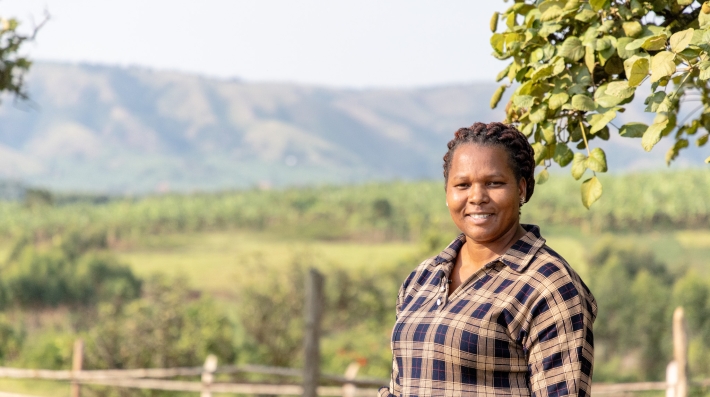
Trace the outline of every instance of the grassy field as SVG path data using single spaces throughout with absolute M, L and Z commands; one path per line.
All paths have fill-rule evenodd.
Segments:
M 413 269 L 425 256 L 421 244 L 410 242 L 369 243 L 302 240 L 294 238 L 280 238 L 276 235 L 247 232 L 216 232 L 212 233 L 178 234 L 148 237 L 139 242 L 118 249 L 116 253 L 122 262 L 129 264 L 138 275 L 145 276 L 156 273 L 187 277 L 195 288 L 221 296 L 228 296 L 239 276 L 245 262 L 258 263 L 269 268 L 277 268 L 287 263 L 295 256 L 306 254 L 315 259 L 314 267 L 335 266 L 380 269 L 396 266 L 404 261 L 410 261 Z M 551 247 L 560 253 L 584 277 L 587 271 L 585 245 L 604 239 L 613 239 L 651 248 L 659 259 L 668 264 L 670 268 L 683 267 L 693 268 L 704 275 L 710 275 L 710 269 L 706 266 L 710 251 L 710 231 L 673 231 L 642 234 L 622 234 L 588 235 L 578 231 L 552 228 L 547 233 L 543 227 L 543 234 Z

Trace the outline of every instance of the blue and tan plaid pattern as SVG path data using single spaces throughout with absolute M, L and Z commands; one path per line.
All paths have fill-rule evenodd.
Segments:
M 379 389 L 379 396 L 512 396 L 559 397 L 569 395 L 582 397 L 590 395 L 593 360 L 593 339 L 592 326 L 597 310 L 594 297 L 575 272 L 562 257 L 546 246 L 537 226 L 523 225 L 527 233 L 502 256 L 486 265 L 448 297 L 448 279 L 458 253 L 466 240 L 462 234 L 437 256 L 426 260 L 413 271 L 401 287 L 396 306 L 397 320 L 392 333 L 393 368 L 390 386 Z

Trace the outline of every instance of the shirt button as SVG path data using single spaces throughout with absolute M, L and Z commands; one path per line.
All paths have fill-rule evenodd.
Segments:
M 438 298 L 436 303 L 438 307 L 441 303 L 441 300 L 442 299 Z

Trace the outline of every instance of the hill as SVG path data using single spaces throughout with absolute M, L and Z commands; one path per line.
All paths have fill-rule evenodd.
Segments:
M 61 191 L 84 191 L 122 194 L 173 191 L 185 191 L 332 183 L 340 184 L 370 180 L 439 178 L 444 145 L 458 127 L 470 125 L 474 121 L 492 121 L 501 119 L 501 111 L 491 111 L 487 105 L 495 84 L 479 84 L 411 89 L 377 89 L 357 90 L 295 85 L 283 83 L 251 83 L 235 80 L 220 80 L 172 72 L 103 66 L 39 63 L 33 67 L 28 82 L 32 102 L 16 103 L 6 99 L 0 107 L 0 178 L 12 179 Z M 607 144 L 610 150 L 622 151 L 624 155 L 610 164 L 613 171 L 644 168 L 651 164 L 662 167 L 664 150 L 659 146 L 649 158 L 641 149 L 639 143 L 618 138 Z M 705 156 L 686 156 L 686 161 L 699 164 Z

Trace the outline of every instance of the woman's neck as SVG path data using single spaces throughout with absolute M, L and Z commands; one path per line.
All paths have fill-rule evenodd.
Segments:
M 467 237 L 466 242 L 461 249 L 460 255 L 463 266 L 478 269 L 498 257 L 502 255 L 517 241 L 526 233 L 525 229 L 518 223 L 494 242 L 490 243 L 480 243 L 473 241 Z

